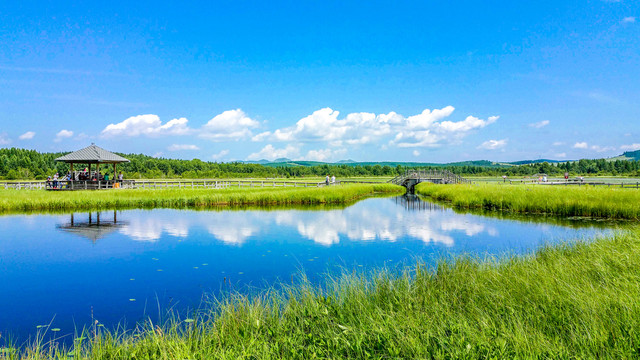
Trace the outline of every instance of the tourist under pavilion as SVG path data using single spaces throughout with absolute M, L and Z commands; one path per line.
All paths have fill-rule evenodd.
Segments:
M 87 147 L 55 159 L 55 161 L 64 162 L 70 164 L 70 172 L 73 176 L 73 180 L 78 180 L 78 172 L 74 172 L 74 165 L 76 164 L 87 165 L 90 178 L 93 178 L 92 174 L 98 174 L 100 170 L 100 166 L 104 164 L 111 165 L 113 166 L 114 181 L 117 179 L 117 164 L 131 161 L 125 158 L 99 147 L 92 143 L 91 145 Z

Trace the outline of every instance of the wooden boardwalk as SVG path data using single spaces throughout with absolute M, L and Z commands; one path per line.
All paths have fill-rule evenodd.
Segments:
M 134 180 L 112 181 L 58 181 L 55 187 L 53 181 L 49 182 L 45 181 L 12 181 L 0 182 L 0 188 L 8 189 L 31 190 L 47 190 L 56 191 L 79 190 L 96 190 L 113 189 L 115 184 L 118 183 L 120 188 L 125 189 L 159 189 L 180 188 L 221 189 L 233 187 L 245 188 L 266 187 L 322 187 L 326 186 L 326 182 L 308 182 L 270 179 L 250 180 L 205 179 L 204 179 L 197 180 Z M 355 183 L 381 183 L 383 182 L 376 182 L 351 180 L 335 181 L 331 186 Z

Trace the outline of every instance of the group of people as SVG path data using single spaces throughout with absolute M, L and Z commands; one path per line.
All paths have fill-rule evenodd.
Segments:
M 70 181 L 74 180 L 79 181 L 104 181 L 115 180 L 109 178 L 109 174 L 105 174 L 103 175 L 99 172 L 94 172 L 90 174 L 88 168 L 86 168 L 82 171 L 73 173 L 69 172 L 64 178 L 60 178 L 59 173 L 55 173 L 52 178 L 52 176 L 48 176 L 46 182 L 48 187 L 56 189 L 60 186 L 60 181 Z M 117 177 L 118 182 L 123 182 L 123 174 L 124 173 L 120 172 Z
M 330 184 L 335 184 L 336 180 L 335 175 L 332 175 L 331 177 L 328 175 L 326 175 L 326 177 L 325 182 L 327 186 L 332 185 Z

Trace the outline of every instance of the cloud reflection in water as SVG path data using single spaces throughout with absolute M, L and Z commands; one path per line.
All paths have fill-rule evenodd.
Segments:
M 434 243 L 450 246 L 454 246 L 454 232 L 461 232 L 470 237 L 486 231 L 491 236 L 498 236 L 498 231 L 494 228 L 473 220 L 472 216 L 457 214 L 431 206 L 420 211 L 408 207 L 388 199 L 374 199 L 375 205 L 370 201 L 363 201 L 345 209 L 318 211 L 286 210 L 268 211 L 255 210 L 243 211 L 203 211 L 199 212 L 167 210 L 156 210 L 140 212 L 123 212 L 130 222 L 119 231 L 124 235 L 136 241 L 156 241 L 166 234 L 174 237 L 187 238 L 194 228 L 202 228 L 215 239 L 229 245 L 241 245 L 247 241 L 275 228 L 283 234 L 287 230 L 295 230 L 302 237 L 324 246 L 330 246 L 338 243 L 343 239 L 354 241 L 394 241 L 407 236 L 428 243 Z

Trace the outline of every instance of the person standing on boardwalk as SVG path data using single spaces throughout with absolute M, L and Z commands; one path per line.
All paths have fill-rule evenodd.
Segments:
M 330 185 L 330 179 L 328 174 L 327 173 L 325 181 L 327 187 L 328 186 Z
M 335 175 L 332 175 L 331 179 L 331 183 L 335 185 L 336 180 Z

